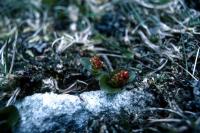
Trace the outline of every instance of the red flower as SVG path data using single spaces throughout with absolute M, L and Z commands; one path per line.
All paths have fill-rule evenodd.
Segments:
M 99 57 L 98 56 L 94 56 L 90 59 L 91 65 L 92 63 L 92 68 L 95 69 L 101 69 L 103 67 L 103 63 Z
M 129 72 L 125 70 L 122 70 L 112 76 L 111 80 L 111 84 L 117 87 L 121 86 L 127 83 L 127 82 L 129 78 Z

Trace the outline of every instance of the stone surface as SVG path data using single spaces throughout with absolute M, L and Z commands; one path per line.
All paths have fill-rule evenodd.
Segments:
M 93 116 L 98 116 L 104 114 L 110 116 L 120 115 L 122 108 L 128 114 L 132 113 L 136 114 L 140 114 L 140 110 L 144 109 L 150 104 L 151 104 L 154 98 L 150 93 L 142 91 L 124 91 L 117 94 L 113 94 L 111 95 L 106 93 L 102 91 L 93 91 L 89 92 L 85 92 L 79 95 L 80 96 L 65 94 L 60 94 L 60 95 L 52 93 L 39 94 L 35 94 L 27 97 L 21 101 L 15 104 L 19 110 L 21 116 L 21 120 L 18 126 L 15 130 L 16 133 L 27 133 L 32 132 L 30 133 L 53 132 L 62 132 L 77 131 L 81 132 L 85 127 L 89 119 Z

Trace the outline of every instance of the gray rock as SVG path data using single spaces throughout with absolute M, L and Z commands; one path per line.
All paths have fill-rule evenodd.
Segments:
M 111 116 L 120 115 L 122 108 L 128 114 L 139 114 L 141 110 L 145 108 L 150 104 L 151 104 L 154 98 L 151 94 L 143 91 L 124 91 L 117 94 L 113 94 L 111 95 L 106 93 L 102 91 L 93 91 L 89 92 L 84 92 L 79 96 L 66 94 L 62 94 L 58 95 L 53 93 L 37 94 L 32 95 L 25 98 L 21 101 L 15 104 L 19 110 L 21 116 L 21 120 L 18 126 L 15 130 L 16 133 L 27 133 L 56 132 L 62 132 L 77 131 L 81 132 L 86 126 L 89 119 L 94 116 L 98 116 L 104 114 Z

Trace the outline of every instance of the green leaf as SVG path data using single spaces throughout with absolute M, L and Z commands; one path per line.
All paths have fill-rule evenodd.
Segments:
M 90 61 L 90 59 L 86 57 L 84 57 L 80 59 L 81 64 L 83 65 L 83 69 L 89 71 L 91 71 L 92 67 Z
M 105 74 L 101 75 L 99 82 L 101 90 L 102 90 L 108 93 L 116 93 L 122 90 L 120 89 L 122 88 L 118 88 L 114 87 L 110 84 L 109 84 L 108 80 L 109 82 L 109 76 Z
M 132 52 L 128 50 L 124 50 L 122 54 L 124 55 L 122 56 L 124 56 L 128 59 L 133 59 L 133 57 L 134 57 Z
M 99 78 L 103 72 L 99 70 L 93 69 L 92 68 L 92 73 L 95 77 L 96 79 L 100 79 Z
M 15 126 L 18 121 L 20 117 L 19 113 L 16 107 L 12 105 L 11 106 L 5 107 L 0 109 L 0 132 L 5 132 L 12 131 L 12 127 Z
M 136 78 L 136 73 L 133 71 L 129 71 L 129 75 L 130 75 L 128 82 L 133 82 Z
M 150 37 L 150 41 L 153 43 L 158 43 L 160 38 L 158 37 L 160 36 L 153 35 Z

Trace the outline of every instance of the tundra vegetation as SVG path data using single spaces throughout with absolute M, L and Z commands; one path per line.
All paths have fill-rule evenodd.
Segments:
M 128 119 L 122 117 L 107 121 L 106 118 L 98 118 L 90 121 L 95 121 L 95 126 L 88 125 L 95 132 L 105 131 L 106 132 L 156 132 L 160 133 L 167 132 L 199 132 L 200 130 L 200 62 L 199 58 L 200 44 L 200 0 L 184 0 L 19 0 L 0 0 L 0 108 L 0 132 L 11 132 L 20 118 L 18 110 L 13 104 L 19 100 L 36 93 L 53 92 L 59 94 L 66 93 L 76 95 L 86 91 L 92 91 L 101 89 L 109 93 L 120 93 L 120 91 L 125 89 L 130 90 L 134 89 L 145 88 L 156 97 L 155 105 L 145 110 L 142 110 L 149 115 L 139 119 L 135 116 Z

